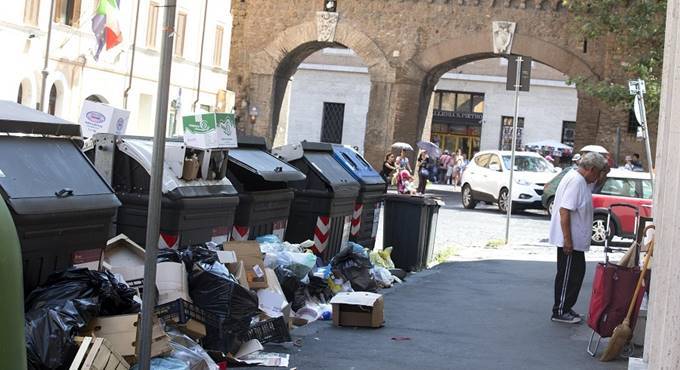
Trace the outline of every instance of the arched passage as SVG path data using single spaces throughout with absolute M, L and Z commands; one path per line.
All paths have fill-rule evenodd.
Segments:
M 316 22 L 306 22 L 289 28 L 280 34 L 264 48 L 250 58 L 250 70 L 249 81 L 245 81 L 247 94 L 237 97 L 237 107 L 244 117 L 246 109 L 255 106 L 260 113 L 258 121 L 252 129 L 252 133 L 266 137 L 272 140 L 276 132 L 286 87 L 290 79 L 302 61 L 316 51 L 329 47 L 345 47 L 353 50 L 361 59 L 368 69 L 371 83 L 371 100 L 375 95 L 373 90 L 380 90 L 382 85 L 392 83 L 395 78 L 395 70 L 390 65 L 385 55 L 375 42 L 363 33 L 357 25 L 341 19 L 337 23 L 333 40 L 319 41 L 320 37 Z M 380 127 L 383 132 L 385 122 L 381 119 L 383 115 L 370 108 L 366 118 L 367 124 L 366 138 L 369 138 L 370 127 Z
M 400 137 L 403 132 L 399 130 L 394 134 L 397 139 L 414 141 L 422 136 L 429 109 L 431 96 L 435 86 L 444 73 L 452 69 L 468 63 L 483 59 L 500 57 L 493 53 L 493 45 L 487 34 L 481 33 L 476 36 L 472 35 L 444 41 L 426 49 L 414 59 L 411 75 L 421 76 L 419 99 L 417 111 L 417 127 L 411 127 L 410 132 L 417 132 L 417 138 Z M 552 43 L 527 35 L 515 34 L 512 47 L 513 54 L 528 56 L 537 62 L 544 64 L 570 76 L 582 76 L 588 78 L 600 78 L 590 66 L 576 54 Z M 578 91 L 579 101 L 577 115 L 577 125 L 581 122 L 588 122 L 596 124 L 582 125 L 583 129 L 578 130 L 576 140 L 577 146 L 596 136 L 598 132 L 599 116 L 599 110 L 593 99 Z

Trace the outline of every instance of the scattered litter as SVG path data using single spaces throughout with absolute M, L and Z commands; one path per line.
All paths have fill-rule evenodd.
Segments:
M 411 340 L 411 338 L 406 336 L 394 336 L 396 337 L 392 337 L 391 340 L 398 341 L 406 341 Z

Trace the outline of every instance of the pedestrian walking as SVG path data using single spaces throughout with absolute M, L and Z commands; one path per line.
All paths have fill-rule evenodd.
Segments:
M 448 178 L 450 177 L 450 173 L 447 177 L 448 165 L 451 158 L 448 150 L 444 150 L 444 153 L 440 156 L 438 161 L 439 163 L 439 183 L 447 184 L 448 182 Z
M 463 165 L 464 161 L 464 157 L 461 149 L 458 149 L 453 159 L 452 179 L 452 183 L 454 186 L 460 186 L 461 174 L 461 169 Z
M 584 252 L 589 251 L 591 238 L 593 217 L 593 209 L 591 188 L 600 178 L 601 173 L 607 169 L 607 161 L 601 154 L 590 152 L 583 155 L 578 164 L 577 170 L 568 172 L 561 181 L 557 189 L 554 200 L 554 209 L 559 211 L 552 213 L 549 238 L 550 244 L 557 247 L 557 271 L 554 284 L 554 301 L 551 320 L 556 322 L 569 323 L 580 323 L 581 316 L 572 309 L 576 302 L 581 288 L 586 268 Z
M 424 195 L 426 186 L 430 173 L 428 168 L 429 166 L 429 156 L 427 152 L 423 151 L 419 155 L 417 162 L 418 180 L 417 182 L 418 184 L 417 192 Z
M 387 184 L 392 184 L 392 178 L 397 167 L 395 161 L 396 159 L 393 153 L 387 153 L 380 174 Z

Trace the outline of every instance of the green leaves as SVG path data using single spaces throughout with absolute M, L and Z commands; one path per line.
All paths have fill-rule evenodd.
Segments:
M 628 80 L 640 78 L 646 81 L 647 91 L 645 100 L 649 114 L 658 114 L 658 110 L 665 30 L 666 0 L 563 0 L 572 17 L 575 30 L 586 39 L 605 39 L 610 48 L 610 62 L 621 65 L 622 73 L 612 78 L 599 81 L 589 80 L 579 76 L 571 76 L 571 80 L 582 90 L 591 95 L 599 98 L 616 108 L 630 108 L 631 98 L 628 92 Z

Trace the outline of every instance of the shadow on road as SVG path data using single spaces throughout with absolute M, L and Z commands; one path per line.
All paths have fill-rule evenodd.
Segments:
M 554 262 L 487 260 L 483 261 L 446 263 L 429 270 L 409 276 L 405 284 L 385 291 L 385 327 L 377 329 L 336 328 L 329 322 L 316 322 L 293 332 L 293 336 L 302 336 L 304 344 L 301 349 L 293 352 L 290 366 L 302 369 L 565 369 L 626 369 L 628 364 L 623 360 L 603 364 L 585 353 L 590 330 L 585 324 L 575 325 L 559 324 L 549 321 L 553 297 Z M 576 311 L 586 313 L 590 296 L 594 264 L 590 263 Z

